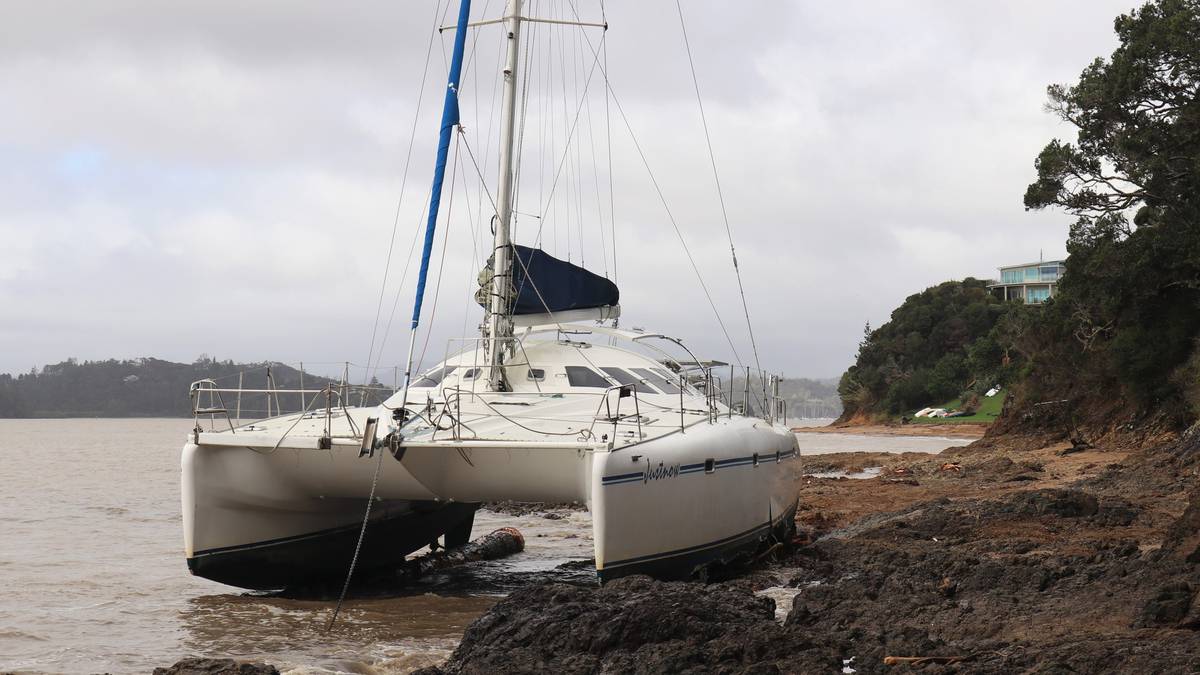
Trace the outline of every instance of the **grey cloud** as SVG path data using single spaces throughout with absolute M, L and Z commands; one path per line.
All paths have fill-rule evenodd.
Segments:
M 364 361 L 435 3 L 345 2 L 23 3 L 0 30 L 0 168 L 0 371 L 18 371 L 64 358 L 153 355 L 184 360 L 204 352 L 227 358 Z M 1041 111 L 1046 83 L 1072 80 L 1091 59 L 1113 49 L 1112 20 L 1126 2 L 930 2 L 907 3 L 683 3 L 753 317 L 766 363 L 795 375 L 834 376 L 850 362 L 864 322 L 878 325 L 905 296 L 946 278 L 989 275 L 996 265 L 1062 251 L 1068 219 L 1060 213 L 1024 213 L 1019 202 L 1037 151 L 1050 137 L 1070 134 Z M 743 357 L 750 355 L 673 2 L 607 2 L 609 67 L 613 83 Z M 728 350 L 627 136 L 614 125 L 620 279 L 627 322 L 680 334 L 706 353 L 727 358 Z M 402 210 L 388 308 L 427 192 L 448 38 L 437 37 Z M 431 346 L 474 326 L 471 227 L 479 232 L 478 199 L 472 198 L 473 225 L 461 200 L 456 208 Z M 473 112 L 490 104 L 495 36 L 482 33 L 464 99 L 464 119 L 483 159 L 490 120 Z M 403 342 L 410 302 L 405 288 L 390 344 Z M 530 12 L 568 15 L 563 3 L 529 2 Z M 499 15 L 500 1 L 475 1 L 475 15 Z M 521 203 L 537 206 L 532 179 Z M 580 2 L 581 13 L 599 16 L 598 4 Z M 604 264 L 592 249 L 588 266 Z M 403 358 L 394 347 L 383 360 Z

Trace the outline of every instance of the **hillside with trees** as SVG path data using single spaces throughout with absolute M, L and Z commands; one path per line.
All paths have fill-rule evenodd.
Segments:
M 296 367 L 274 362 L 242 364 L 202 357 L 189 364 L 146 358 L 128 360 L 80 361 L 71 359 L 18 375 L 0 374 L 0 418 L 89 417 L 182 417 L 190 415 L 189 385 L 201 379 L 214 379 L 221 388 L 237 388 L 240 377 L 246 389 L 265 389 L 270 368 L 270 388 L 277 389 L 314 389 L 336 381 L 307 372 L 302 375 Z M 834 381 L 789 377 L 780 383 L 781 396 L 788 401 L 789 416 L 837 417 L 841 409 Z M 266 393 L 243 394 L 241 409 L 244 417 L 264 416 L 267 410 Z M 298 394 L 280 394 L 272 398 L 271 410 L 295 411 L 305 407 Z M 374 385 L 379 391 L 366 394 L 368 404 L 392 390 L 375 380 Z M 232 411 L 236 405 L 236 395 L 226 395 L 225 405 Z M 734 398 L 738 401 L 744 380 L 737 379 Z
M 1016 315 L 1027 309 L 1014 303 L 1003 303 L 987 290 L 985 281 L 968 278 L 961 281 L 948 281 L 908 297 L 892 314 L 888 322 L 876 329 L 866 328 L 855 362 L 841 378 L 838 389 L 844 408 L 842 419 L 870 419 L 901 414 L 952 399 L 964 394 L 981 394 L 996 384 L 1006 384 L 1013 378 L 1018 366 L 1007 352 L 1005 335 Z
M 1035 160 L 1036 178 L 1024 196 L 1029 209 L 1060 208 L 1075 216 L 1066 245 L 1071 258 L 1055 304 L 1031 322 L 1013 344 L 1031 359 L 1020 403 L 1059 398 L 1095 408 L 1105 398 L 1124 411 L 1123 421 L 1153 412 L 1180 426 L 1200 417 L 1200 88 L 1200 3 L 1195 0 L 1161 0 L 1116 18 L 1115 28 L 1120 44 L 1109 59 L 1097 59 L 1083 71 L 1077 84 L 1049 86 L 1049 110 L 1078 131 L 1075 143 L 1052 139 Z
M 1115 19 L 1119 45 L 1109 59 L 1098 58 L 1083 71 L 1076 85 L 1050 85 L 1048 111 L 1076 128 L 1075 142 L 1052 139 L 1035 159 L 1036 178 L 1023 196 L 1026 209 L 1059 208 L 1075 216 L 1066 245 L 1070 257 L 1055 298 L 1038 308 L 999 303 L 982 296 L 982 281 L 949 282 L 908 298 L 885 325 L 865 336 L 855 364 L 844 374 L 839 390 L 849 416 L 880 417 L 951 398 L 983 378 L 1014 384 L 1002 423 L 1128 427 L 1153 420 L 1179 429 L 1200 419 L 1200 3 L 1196 0 L 1158 0 Z
M 144 416 L 181 417 L 190 415 L 189 384 L 202 379 L 214 379 L 223 387 L 236 387 L 241 374 L 247 388 L 266 388 L 268 366 L 274 388 L 299 389 L 301 381 L 301 371 L 286 365 L 269 363 L 239 364 L 203 357 L 190 364 L 176 363 L 152 358 L 79 362 L 73 359 L 18 375 L 0 374 L 0 418 L 59 417 L 140 417 Z M 265 394 L 244 396 L 244 413 L 265 412 Z M 306 374 L 303 382 L 306 388 L 323 387 L 329 379 Z M 299 395 L 292 395 L 290 401 L 280 400 L 285 410 L 300 407 Z

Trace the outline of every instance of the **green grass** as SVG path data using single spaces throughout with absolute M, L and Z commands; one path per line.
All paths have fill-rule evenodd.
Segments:
M 980 407 L 973 415 L 950 418 L 915 418 L 909 413 L 910 423 L 919 424 L 962 424 L 967 423 L 976 424 L 993 422 L 1002 409 L 1005 392 L 1002 391 L 991 397 L 980 397 Z M 960 408 L 962 404 L 962 399 L 955 399 L 951 401 L 930 407 L 952 410 Z

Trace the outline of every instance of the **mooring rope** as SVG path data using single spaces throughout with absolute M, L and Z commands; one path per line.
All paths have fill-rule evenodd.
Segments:
M 337 602 L 325 629 L 326 634 L 331 631 L 343 605 L 355 569 L 358 561 L 361 549 L 365 536 L 376 491 L 384 455 L 388 450 L 381 448 L 378 453 L 377 463 L 374 472 L 370 491 L 361 527 L 350 566 Z

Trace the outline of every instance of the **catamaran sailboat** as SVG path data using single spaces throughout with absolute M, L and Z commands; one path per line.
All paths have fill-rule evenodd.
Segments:
M 191 387 L 197 423 L 182 452 L 182 507 L 187 563 L 194 574 L 238 587 L 269 589 L 340 578 L 354 559 L 360 570 L 388 568 L 428 544 L 455 546 L 467 542 L 478 505 L 495 500 L 584 503 L 592 514 L 596 571 L 601 581 L 637 572 L 663 578 L 689 578 L 790 534 L 798 495 L 797 442 L 786 426 L 776 378 L 761 379 L 761 391 L 743 374 L 744 400 L 736 404 L 732 375 L 722 384 L 715 363 L 697 358 L 678 339 L 659 333 L 618 327 L 620 292 L 611 280 L 536 247 L 512 242 L 519 59 L 523 26 L 539 22 L 588 26 L 583 22 L 523 16 L 522 0 L 509 0 L 502 19 L 469 23 L 470 0 L 462 0 L 458 16 L 403 386 L 376 406 L 353 406 L 343 386 L 297 391 L 310 402 L 301 410 L 244 424 L 221 401 L 244 392 L 201 380 Z M 454 353 L 421 374 L 414 374 L 414 350 L 451 135 L 459 123 L 459 91 L 466 37 L 471 27 L 502 23 L 505 43 L 498 174 L 492 223 L 494 249 L 481 276 L 478 297 L 486 312 L 478 337 L 460 340 Z

